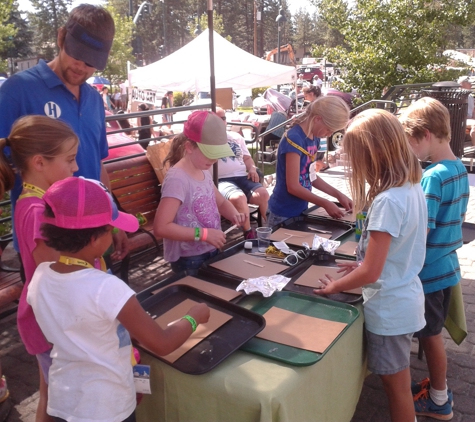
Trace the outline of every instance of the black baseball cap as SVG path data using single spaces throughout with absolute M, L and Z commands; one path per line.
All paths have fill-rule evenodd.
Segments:
M 105 40 L 92 33 L 75 21 L 71 21 L 66 24 L 66 35 L 64 44 L 64 48 L 67 54 L 77 60 L 83 61 L 85 64 L 98 70 L 104 70 L 106 66 L 108 57 L 112 44 L 112 40 Z

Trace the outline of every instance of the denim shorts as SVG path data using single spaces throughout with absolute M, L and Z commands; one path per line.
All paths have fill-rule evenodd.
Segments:
M 184 272 L 182 271 L 196 272 L 201 266 L 205 261 L 217 255 L 218 251 L 217 249 L 204 253 L 200 255 L 187 257 L 181 257 L 176 261 L 170 263 L 172 269 L 175 273 Z
M 218 188 L 219 192 L 228 200 L 235 192 L 239 193 L 242 191 L 245 195 L 249 202 L 253 192 L 264 186 L 260 183 L 251 180 L 246 176 L 239 176 L 237 177 L 223 178 L 219 179 Z
M 270 211 L 267 213 L 266 224 L 269 227 L 273 227 L 277 225 L 290 218 L 291 217 L 285 217 L 277 215 Z
M 375 374 L 382 375 L 388 375 L 397 373 L 409 367 L 410 363 L 410 355 L 413 333 L 391 336 L 378 335 L 370 332 L 365 329 L 367 347 L 368 365 L 368 370 Z
M 425 294 L 425 314 L 426 326 L 421 330 L 415 334 L 415 337 L 422 338 L 434 336 L 440 334 L 441 332 L 448 314 L 452 287 L 448 287 L 448 288 L 431 293 Z

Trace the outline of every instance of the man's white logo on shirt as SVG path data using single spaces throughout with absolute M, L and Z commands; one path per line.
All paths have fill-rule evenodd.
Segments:
M 61 110 L 59 106 L 55 103 L 50 101 L 51 102 L 46 103 L 44 107 L 44 109 L 45 115 L 49 117 L 54 119 L 58 119 L 61 115 Z

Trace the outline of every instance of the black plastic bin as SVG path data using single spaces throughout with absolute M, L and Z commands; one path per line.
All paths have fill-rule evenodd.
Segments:
M 451 128 L 451 140 L 450 144 L 453 152 L 456 156 L 460 158 L 463 156 L 466 131 L 466 123 L 468 107 L 467 99 L 470 92 L 469 90 L 461 89 L 457 83 L 451 82 L 440 82 L 433 85 L 431 89 L 426 89 L 422 91 L 422 96 L 428 96 L 436 99 L 446 106 L 449 112 Z

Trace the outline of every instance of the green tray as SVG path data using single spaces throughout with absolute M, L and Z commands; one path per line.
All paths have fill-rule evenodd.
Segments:
M 319 361 L 338 340 L 358 317 L 359 313 L 358 309 L 353 306 L 347 304 L 336 302 L 316 296 L 314 297 L 291 292 L 276 292 L 273 296 L 262 300 L 252 308 L 253 311 L 262 315 L 272 307 L 276 307 L 304 315 L 316 317 L 332 321 L 347 323 L 345 328 L 323 353 L 318 353 L 254 337 L 240 348 L 242 350 L 282 362 L 290 365 L 299 366 L 306 366 L 311 365 Z

